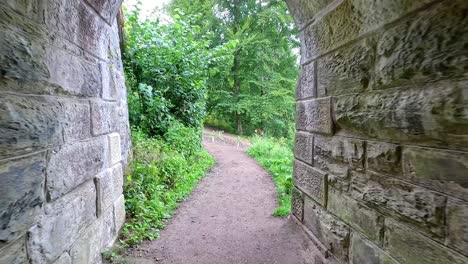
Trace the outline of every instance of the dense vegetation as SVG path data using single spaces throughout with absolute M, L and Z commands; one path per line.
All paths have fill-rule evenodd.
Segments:
M 132 129 L 133 158 L 124 188 L 126 199 L 127 222 L 123 229 L 122 242 L 126 246 L 157 237 L 158 233 L 177 206 L 190 192 L 214 161 L 202 147 L 201 143 L 203 123 L 217 126 L 238 134 L 264 134 L 278 138 L 285 137 L 291 139 L 294 133 L 294 90 L 298 69 L 293 49 L 297 47 L 293 25 L 284 2 L 277 0 L 173 0 L 167 8 L 171 18 L 169 22 L 163 23 L 157 18 L 142 19 L 138 7 L 126 13 L 123 59 L 128 92 L 129 117 Z M 274 215 L 285 216 L 290 211 L 291 168 L 292 153 L 284 138 L 280 140 L 256 138 L 249 153 L 271 172 L 279 193 L 280 206 Z

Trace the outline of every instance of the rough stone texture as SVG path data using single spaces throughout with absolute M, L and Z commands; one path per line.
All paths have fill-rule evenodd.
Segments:
M 419 185 L 462 198 L 468 201 L 468 153 L 464 152 L 440 150 L 441 149 L 419 148 L 405 148 L 403 152 L 403 166 L 404 170 L 403 177 L 404 179 L 415 183 Z
M 0 162 L 0 233 L 0 247 L 2 246 L 2 242 L 6 242 L 14 240 L 27 231 L 32 224 L 37 221 L 41 212 L 41 207 L 44 201 L 43 193 L 43 189 L 45 177 L 45 153 L 43 152 L 36 155 L 29 156 L 5 162 L 5 161 Z
M 366 236 L 371 240 L 379 244 L 380 237 L 383 230 L 383 218 L 380 214 L 373 210 L 342 193 L 333 190 L 329 190 L 329 193 L 327 206 L 329 211 Z
M 118 31 L 115 17 L 122 0 L 103 1 L 99 0 L 5 0 L 0 2 L 0 135 L 0 228 L 0 263 L 55 263 L 59 264 L 84 263 L 100 263 L 100 253 L 114 242 L 125 218 L 124 201 L 122 194 L 123 174 L 122 164 L 126 166 L 130 144 L 126 91 L 120 52 Z M 109 175 L 102 181 L 94 180 L 95 176 L 104 174 Z
M 468 262 L 468 258 L 439 244 L 424 236 L 419 234 L 408 228 L 394 221 L 395 220 L 385 219 L 385 238 L 384 247 L 394 258 L 403 263 L 421 264 L 434 263 L 448 263 L 459 264 Z
M 302 160 L 302 161 L 312 165 L 313 159 L 313 143 L 314 139 L 313 135 L 312 135 L 305 133 L 298 132 L 296 133 L 295 142 L 295 157 L 298 159 Z
M 300 221 L 304 220 L 303 219 L 304 201 L 304 196 L 301 191 L 300 191 L 295 188 L 293 188 L 292 193 L 292 200 L 291 211 L 294 216 Z
M 327 134 L 331 134 L 332 132 L 331 104 L 330 98 L 321 98 L 323 99 L 318 99 L 303 101 L 297 103 L 296 116 L 297 116 L 296 123 L 296 128 L 299 130 L 322 133 Z
M 69 192 L 84 182 L 93 178 L 98 173 L 107 167 L 108 152 L 107 141 L 105 137 L 101 137 L 88 140 L 83 142 L 79 142 L 56 149 L 52 150 L 48 161 L 47 178 L 47 185 L 48 197 L 53 200 Z
M 322 205 L 326 205 L 326 193 L 327 175 L 323 172 L 312 167 L 306 164 L 296 160 L 294 163 L 294 185 L 317 202 Z
M 337 259 L 344 263 L 468 263 L 467 213 L 468 207 L 468 32 L 468 2 L 464 0 L 342 0 L 328 1 L 286 0 L 300 32 L 302 73 L 297 89 L 296 122 L 299 133 L 307 132 L 308 137 L 313 138 L 311 145 L 303 135 L 296 137 L 296 164 L 303 164 L 294 173 L 294 183 L 298 193 L 293 197 L 306 197 L 303 222 L 314 235 L 310 237 L 317 244 L 329 245 L 328 237 L 318 235 L 325 226 L 329 227 L 327 219 L 318 215 L 331 214 L 337 222 L 344 223 L 351 229 L 351 246 L 340 248 Z M 326 202 L 307 206 L 308 196 L 316 200 L 302 185 L 319 186 L 313 180 L 318 171 L 325 176 L 323 188 L 312 188 L 318 195 L 318 189 Z M 313 157 L 311 164 L 308 159 L 311 153 Z M 382 228 L 384 220 L 387 226 Z M 331 252 L 321 251 L 326 255 Z
M 338 219 L 333 216 L 322 209 L 320 205 L 316 204 L 313 200 L 305 197 L 304 212 L 304 225 L 309 228 L 312 233 L 319 238 L 328 249 L 339 259 L 344 262 L 347 262 L 348 256 L 349 241 L 350 231 L 348 227 Z

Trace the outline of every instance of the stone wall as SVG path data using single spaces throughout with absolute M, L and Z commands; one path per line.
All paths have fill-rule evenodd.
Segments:
M 0 215 L 0 263 L 101 263 L 100 253 L 113 243 L 125 218 L 124 201 L 122 194 L 123 174 L 129 148 L 129 130 L 125 87 L 119 47 L 119 41 L 115 19 L 121 0 L 5 0 L 0 3 Z
M 329 262 L 350 263 L 409 263 L 413 264 L 468 263 L 468 0 L 435 1 L 431 0 L 288 0 L 288 5 L 300 29 L 302 69 L 297 91 L 297 126 L 294 179 L 293 213 L 322 251 Z

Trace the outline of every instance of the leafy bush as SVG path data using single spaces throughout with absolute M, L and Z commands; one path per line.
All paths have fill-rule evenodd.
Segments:
M 164 227 L 165 220 L 169 218 L 182 200 L 189 194 L 208 168 L 214 164 L 214 160 L 201 146 L 199 133 L 194 129 L 176 122 L 168 128 L 168 132 L 161 138 L 148 138 L 146 134 L 138 130 L 132 132 L 133 151 L 134 161 L 131 166 L 132 172 L 127 176 L 124 188 L 124 193 L 126 201 L 127 222 L 123 228 L 122 242 L 127 245 L 137 244 L 147 239 L 152 239 L 158 237 L 158 231 Z
M 253 145 L 248 149 L 247 153 L 261 164 L 271 175 L 278 192 L 278 200 L 279 206 L 272 215 L 283 217 L 289 215 L 291 208 L 291 202 L 293 183 L 292 184 L 293 166 L 293 160 L 294 158 L 292 149 L 290 148 L 288 140 L 284 138 L 280 139 L 261 137 L 254 137 L 252 140 Z

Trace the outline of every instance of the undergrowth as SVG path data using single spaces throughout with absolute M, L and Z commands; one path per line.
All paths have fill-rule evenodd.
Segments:
M 123 229 L 121 240 L 122 244 L 126 246 L 140 243 L 144 240 L 150 240 L 158 237 L 159 230 L 163 228 L 167 219 L 171 217 L 178 205 L 192 190 L 208 169 L 214 164 L 214 160 L 202 147 L 200 142 L 201 136 L 200 132 L 195 129 L 186 127 L 179 123 L 170 127 L 167 133 L 161 138 L 149 138 L 143 133 L 137 130 L 132 131 L 133 155 L 133 162 L 131 166 L 131 173 L 127 176 L 124 188 L 124 192 L 126 200 L 125 204 L 127 215 L 127 221 Z
M 253 145 L 246 152 L 263 166 L 271 175 L 278 192 L 278 206 L 273 213 L 274 216 L 284 217 L 288 216 L 291 210 L 291 200 L 293 184 L 292 185 L 293 165 L 293 152 L 291 147 L 290 147 L 287 139 L 281 139 L 262 137 L 255 137 L 251 140 Z

